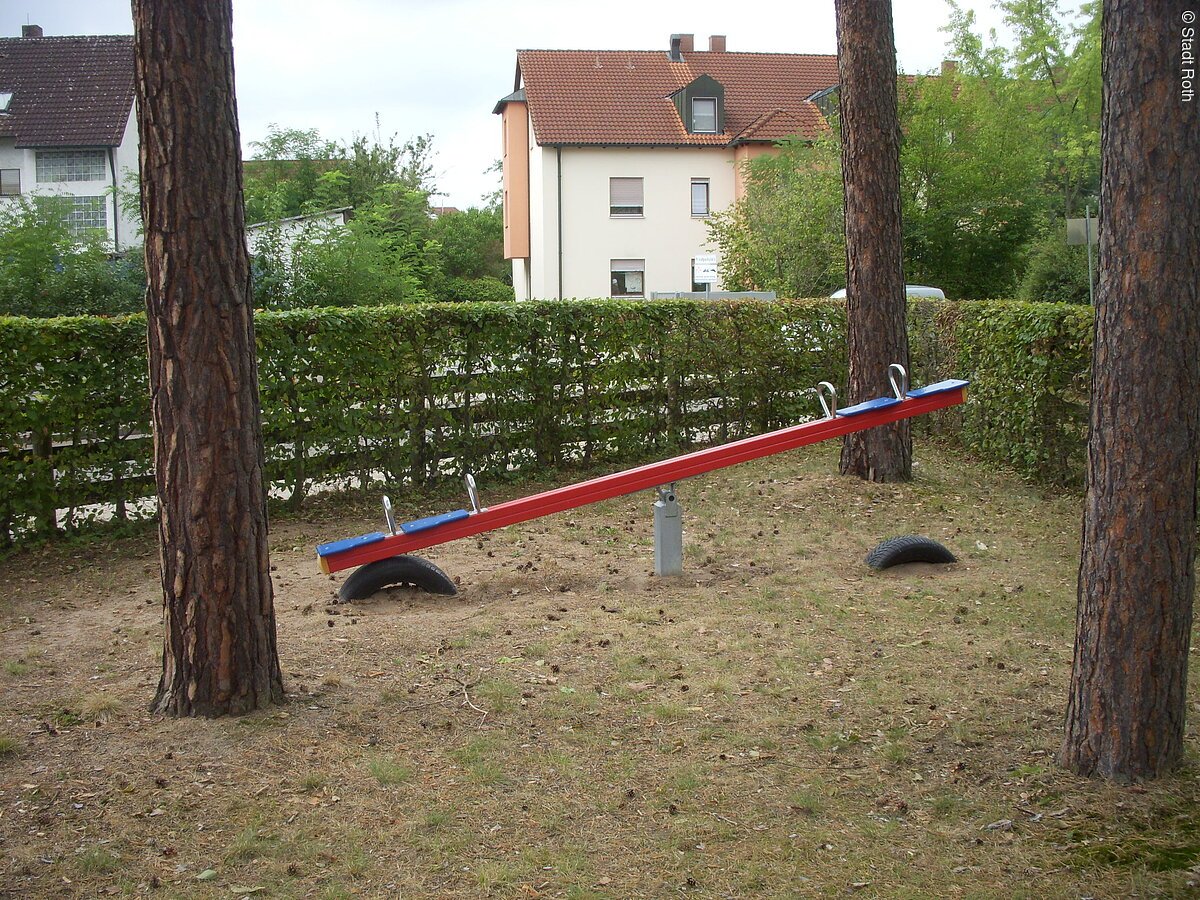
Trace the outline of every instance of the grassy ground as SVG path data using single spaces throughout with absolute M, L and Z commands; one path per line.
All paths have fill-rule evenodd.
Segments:
M 65 545 L 19 554 L 0 565 L 0 896 L 311 897 L 768 897 L 823 896 L 1103 897 L 1189 895 L 1200 880 L 1195 676 L 1185 769 L 1153 785 L 1118 787 L 1074 778 L 1055 767 L 1072 645 L 1079 498 L 1050 496 L 953 455 L 922 446 L 913 484 L 878 486 L 836 477 L 836 447 L 816 447 L 682 483 L 688 572 L 681 580 L 652 577 L 650 495 L 623 498 L 428 552 L 463 585 L 458 598 L 434 598 L 399 589 L 350 606 L 328 606 L 337 583 L 316 571 L 313 544 L 378 528 L 378 514 L 326 513 L 275 523 L 272 547 L 287 705 L 232 721 L 171 721 L 144 713 L 158 676 L 161 632 L 153 534 L 105 545 Z M 960 563 L 871 572 L 861 560 L 881 538 L 915 531 L 940 539 L 959 555 Z M 408 519 L 448 506 L 435 502 L 400 511 Z

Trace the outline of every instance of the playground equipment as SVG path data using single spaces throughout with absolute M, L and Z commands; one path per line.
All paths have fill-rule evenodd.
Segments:
M 874 399 L 838 410 L 835 388 L 824 381 L 815 390 L 825 417 L 783 429 L 708 448 L 488 507 L 482 507 L 473 475 L 464 476 L 470 507 L 397 525 L 388 497 L 383 500 L 388 532 L 376 532 L 320 545 L 317 549 L 321 570 L 327 573 L 361 566 L 344 584 L 339 594 L 343 600 L 360 599 L 389 584 L 410 583 L 435 593 L 455 594 L 454 583 L 431 562 L 407 555 L 421 549 L 653 487 L 659 493 L 654 505 L 656 575 L 676 575 L 682 573 L 682 516 L 674 484 L 682 479 L 964 403 L 968 381 L 948 380 L 909 391 L 907 374 L 900 364 L 889 365 L 889 380 L 895 396 Z

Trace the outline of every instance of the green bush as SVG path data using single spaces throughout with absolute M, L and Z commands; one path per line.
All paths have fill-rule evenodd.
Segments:
M 499 279 L 491 277 L 481 277 L 472 279 L 452 277 L 444 280 L 439 291 L 439 300 L 454 302 L 502 302 L 514 300 L 514 291 L 511 285 Z
M 914 385 L 956 376 L 971 379 L 968 405 L 931 418 L 968 450 L 1046 484 L 1082 485 L 1089 396 L 1093 309 L 1089 306 L 1001 301 L 944 302 L 915 301 L 910 304 L 910 343 L 917 375 Z
M 836 301 L 594 301 L 425 304 L 264 312 L 256 317 L 267 475 L 274 493 L 298 505 L 315 484 L 378 490 L 378 476 L 394 491 L 471 471 L 484 483 L 579 460 L 602 462 L 649 455 L 660 457 L 789 425 L 818 413 L 810 388 L 821 380 L 846 384 L 845 305 Z M 0 541 L 85 523 L 106 502 L 119 518 L 147 512 L 134 502 L 153 493 L 144 317 L 49 319 L 0 318 Z M 916 302 L 909 306 L 913 385 L 959 376 L 972 379 L 969 404 L 920 419 L 919 433 L 935 432 L 1020 472 L 1052 483 L 1078 483 L 1081 469 L 1092 309 L 1064 304 Z
M 1083 246 L 1067 246 L 1060 222 L 1058 229 L 1053 229 L 1033 245 L 1026 270 L 1019 287 L 1018 296 L 1023 300 L 1035 302 L 1059 302 L 1081 304 L 1089 304 L 1087 249 Z
M 137 256 L 110 259 L 100 235 L 83 236 L 72 234 L 65 222 L 65 200 L 57 197 L 21 197 L 6 200 L 0 207 L 0 315 L 46 316 L 119 314 L 139 311 L 143 308 L 145 283 L 144 272 Z
M 253 259 L 255 308 L 285 310 L 325 307 L 363 307 L 427 301 L 431 299 L 424 286 L 430 279 L 437 244 L 419 246 L 401 233 L 385 230 L 374 217 L 363 215 L 346 226 L 332 229 L 314 224 L 289 238 L 279 225 L 268 229 L 258 238 Z

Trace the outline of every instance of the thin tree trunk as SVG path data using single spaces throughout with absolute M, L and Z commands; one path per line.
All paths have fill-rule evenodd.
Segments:
M 266 502 L 248 256 L 245 242 L 239 139 L 234 91 L 230 0 L 134 0 L 135 64 L 147 278 L 148 336 L 165 628 L 162 678 L 151 708 L 168 714 L 211 716 L 242 713 L 283 699 L 269 569 Z
M 908 368 L 905 289 L 902 262 L 899 155 L 900 132 L 897 109 L 896 66 L 891 3 L 880 0 L 835 0 L 837 25 L 842 165 L 845 194 L 845 217 L 850 404 L 892 394 L 886 369 L 894 362 Z M 911 438 L 908 420 L 845 436 L 839 465 L 842 473 L 882 482 L 911 478 Z
M 1061 761 L 1077 773 L 1122 781 L 1162 775 L 1181 760 L 1186 708 L 1187 665 L 1194 587 L 1197 441 L 1200 418 L 1200 244 L 1200 165 L 1200 129 L 1195 101 L 1183 101 L 1180 78 L 1181 7 L 1138 0 L 1106 0 L 1102 16 L 1103 86 L 1100 259 L 1104 262 L 1097 294 L 1087 486 L 1078 590 L 1076 642 Z

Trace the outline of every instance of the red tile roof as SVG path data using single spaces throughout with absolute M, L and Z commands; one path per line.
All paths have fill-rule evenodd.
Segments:
M 788 54 L 696 51 L 684 54 L 681 62 L 670 61 L 667 51 L 519 50 L 518 71 L 523 83 L 536 139 L 539 144 L 651 145 L 727 145 L 743 142 L 770 142 L 798 133 L 804 137 L 815 137 L 825 126 L 819 110 L 806 98 L 838 83 L 836 56 Z M 724 86 L 725 134 L 688 134 L 670 96 L 704 73 Z
M 15 138 L 16 147 L 56 147 L 119 146 L 133 102 L 133 36 L 83 36 L 79 37 L 0 38 L 0 91 L 13 93 L 7 114 L 0 114 L 0 137 Z

